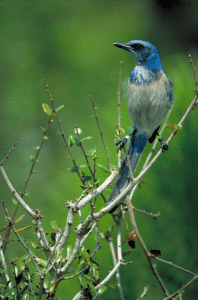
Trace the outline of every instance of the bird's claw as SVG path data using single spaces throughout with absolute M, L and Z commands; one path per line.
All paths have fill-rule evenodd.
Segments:
M 167 143 L 166 143 L 162 137 L 159 137 L 158 139 L 161 145 L 162 151 L 163 152 L 167 151 L 168 149 L 169 148 Z
M 126 136 L 122 139 L 117 142 L 116 145 L 118 146 L 119 144 L 118 150 L 117 148 L 117 152 L 121 150 L 126 144 L 128 141 L 130 137 L 128 134 L 127 136 Z

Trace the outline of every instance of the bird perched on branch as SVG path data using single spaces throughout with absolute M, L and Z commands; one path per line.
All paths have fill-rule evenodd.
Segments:
M 135 61 L 135 66 L 126 84 L 126 94 L 128 110 L 133 126 L 132 133 L 116 144 L 119 144 L 118 150 L 122 149 L 130 138 L 130 142 L 127 151 L 130 162 L 130 166 L 132 173 L 134 173 L 147 142 L 152 143 L 158 134 L 158 130 L 166 115 L 173 105 L 174 101 L 173 93 L 172 82 L 165 74 L 162 68 L 160 56 L 157 49 L 153 45 L 148 42 L 140 40 L 133 40 L 127 43 L 113 43 L 114 46 L 127 50 L 133 57 Z M 106 205 L 113 201 L 127 186 L 131 179 L 131 175 L 126 156 L 125 156 L 122 162 L 117 179 L 112 189 Z M 161 139 L 162 149 L 163 151 L 167 150 L 168 146 Z M 117 207 L 116 207 L 109 212 L 112 213 Z

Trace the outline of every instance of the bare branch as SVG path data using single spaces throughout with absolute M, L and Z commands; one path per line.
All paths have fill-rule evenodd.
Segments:
M 173 299 L 173 297 L 175 297 L 181 293 L 187 288 L 196 280 L 198 279 L 198 275 L 195 276 L 185 285 L 177 291 L 171 295 L 170 295 L 167 297 L 162 300 L 165 300 Z
M 157 257 L 153 257 L 153 259 L 155 259 L 159 261 L 172 266 L 185 272 L 186 273 L 193 274 L 191 275 L 198 276 L 198 274 L 195 273 L 181 267 L 177 265 L 172 263 L 173 262 L 169 262 Z
M 27 212 L 28 212 L 33 219 L 36 219 L 37 217 L 35 213 L 25 202 L 19 195 L 12 185 L 3 167 L 0 164 L 0 170 L 5 182 L 13 195 L 16 199 L 21 205 L 25 210 Z
M 3 244 L 1 236 L 0 237 L 0 254 L 1 262 L 2 266 L 5 271 L 5 278 L 9 288 L 10 289 L 12 288 L 12 284 L 9 277 L 7 266 L 5 258 L 2 247 Z
M 14 151 L 17 145 L 17 141 L 12 148 L 12 149 L 8 151 L 7 155 L 5 157 L 2 161 L 1 163 L 0 161 L 0 166 L 2 166 L 5 161 L 10 155 L 12 151 Z
M 93 109 L 95 114 L 95 118 L 97 123 L 101 138 L 101 140 L 103 144 L 105 150 L 106 156 L 108 163 L 109 168 L 112 173 L 112 168 L 110 163 L 109 156 L 107 150 L 107 148 L 104 141 L 103 136 L 102 130 L 101 130 L 99 122 L 96 111 L 96 108 L 94 104 L 94 101 L 90 95 L 90 101 L 91 99 Z
M 60 131 L 60 135 L 61 135 L 68 150 L 70 155 L 75 168 L 76 172 L 78 175 L 82 183 L 84 184 L 84 181 L 78 170 L 77 163 L 76 165 L 75 158 L 73 156 L 70 145 L 68 143 L 66 138 L 61 124 L 61 120 L 59 118 L 55 108 L 51 94 L 49 93 L 48 86 L 46 83 L 45 79 L 43 79 L 46 90 L 47 93 L 51 102 L 51 105 L 53 109 L 53 111 L 55 114 L 59 125 Z
M 94 190 L 92 194 L 89 194 L 79 202 L 76 206 L 79 210 L 80 209 L 83 207 L 89 202 L 103 192 L 113 180 L 117 175 L 119 173 L 116 171 L 112 171 L 111 175 L 106 179 L 104 183 L 100 185 L 97 189 Z
M 168 291 L 158 273 L 155 266 L 153 265 L 152 261 L 151 256 L 142 238 L 137 227 L 133 210 L 133 207 L 130 201 L 128 196 L 127 195 L 126 200 L 127 204 L 130 218 L 131 223 L 133 227 L 133 230 L 137 236 L 137 238 L 143 250 L 148 261 L 152 271 L 157 280 L 161 287 L 165 295 L 168 296 L 170 295 Z
M 147 291 L 149 288 L 149 286 L 145 287 L 144 286 L 144 291 L 143 292 L 139 298 L 136 300 L 139 300 L 147 296 Z
M 192 67 L 192 72 L 194 73 L 192 73 L 195 83 L 196 91 L 194 92 L 198 93 L 198 85 L 196 76 L 195 72 L 195 68 L 193 64 L 192 57 L 193 56 L 189 55 L 191 67 Z

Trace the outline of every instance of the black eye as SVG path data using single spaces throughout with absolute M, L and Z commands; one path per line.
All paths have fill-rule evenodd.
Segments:
M 138 43 L 136 44 L 135 44 L 132 46 L 135 52 L 136 51 L 141 51 L 139 50 L 143 49 L 143 45 L 142 45 Z

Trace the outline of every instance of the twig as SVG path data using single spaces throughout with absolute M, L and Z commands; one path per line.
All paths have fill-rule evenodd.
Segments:
M 8 151 L 7 155 L 5 157 L 2 161 L 3 162 L 0 162 L 1 167 L 7 158 L 8 160 L 8 158 L 10 155 L 12 151 L 14 151 L 17 145 L 17 141 L 12 148 L 12 149 Z
M 82 144 L 80 140 L 80 136 L 78 131 L 78 127 L 79 126 L 75 125 L 76 130 L 75 131 L 78 137 L 80 145 L 79 143 L 79 145 L 82 151 L 84 156 L 89 170 L 92 177 L 94 177 L 94 175 L 90 166 L 90 164 L 87 156 L 85 152 Z
M 148 288 L 149 290 L 149 286 L 145 287 L 144 286 L 144 290 L 140 297 L 136 300 L 138 300 L 142 299 L 142 298 L 147 296 L 147 293 L 146 295 Z
M 0 252 L 1 262 L 2 266 L 5 271 L 5 273 L 6 285 L 7 283 L 10 290 L 12 288 L 12 284 L 9 277 L 7 266 L 4 254 L 2 247 L 3 243 L 2 242 L 1 235 L 0 238 Z
M 80 247 L 82 247 L 82 246 L 88 237 L 96 227 L 98 223 L 98 221 L 95 221 L 92 226 L 88 233 L 84 235 L 80 243 Z
M 173 262 L 169 262 L 157 257 L 152 257 L 152 258 L 164 263 L 170 265 L 183 271 L 186 273 L 188 273 L 194 276 L 198 276 L 198 274 L 195 273 L 181 267 L 177 265 L 172 263 Z
M 75 125 L 76 131 L 80 144 L 81 149 L 85 158 L 88 168 L 93 179 L 93 188 L 94 190 L 95 178 L 95 163 L 96 157 L 94 157 L 94 169 L 93 173 L 92 170 L 90 166 L 88 158 L 85 152 L 82 144 L 80 140 L 80 136 L 78 131 L 78 127 L 79 126 Z M 104 195 L 101 192 L 102 199 L 103 197 L 104 202 L 106 202 L 105 199 Z M 96 186 L 98 187 L 98 183 Z
M 118 92 L 117 91 L 118 99 L 118 124 L 117 122 L 116 127 L 118 131 L 119 138 L 121 139 L 121 134 L 120 130 L 121 126 L 121 120 L 120 105 L 121 107 L 120 102 L 120 97 L 121 83 L 121 79 L 122 71 L 123 61 L 121 61 L 120 64 L 120 72 L 118 73 L 119 77 Z M 118 167 L 122 166 L 121 165 L 122 153 L 120 150 L 118 153 Z
M 48 89 L 48 85 L 46 83 L 45 79 L 43 80 L 44 82 L 44 86 L 45 84 L 46 91 L 49 97 L 53 111 L 55 114 L 59 125 L 60 131 L 60 135 L 61 135 L 68 150 L 73 163 L 75 168 L 75 170 L 79 177 L 82 183 L 84 184 L 85 181 L 84 180 L 80 174 L 78 170 L 78 168 L 76 164 L 75 159 L 73 156 L 70 145 L 68 143 L 66 138 L 61 124 L 61 120 L 59 118 L 54 105 L 52 97 Z
M 122 254 L 122 249 L 121 245 L 122 247 L 121 236 L 121 232 L 122 216 L 121 210 L 119 207 L 120 213 L 117 223 L 117 249 L 118 261 L 123 261 Z M 116 275 L 117 280 L 118 284 L 119 294 L 120 292 L 120 297 L 122 300 L 126 299 L 124 297 L 123 289 L 122 288 L 120 275 L 119 270 L 117 270 Z
M 177 291 L 174 293 L 163 299 L 164 300 L 174 299 L 172 298 L 174 297 L 181 293 L 182 292 L 191 285 L 194 281 L 198 279 L 198 275 L 195 276 L 185 285 Z
M 27 268 L 25 265 L 24 270 L 24 272 L 26 275 L 28 283 L 28 285 L 30 289 L 33 299 L 36 300 L 36 299 L 32 286 L 31 282 L 31 278 L 29 274 L 29 273 L 26 268 Z
M 195 91 L 197 95 L 198 91 L 198 85 L 195 72 L 195 68 L 193 64 L 192 57 L 193 56 L 189 55 L 191 67 L 192 67 L 192 72 L 194 73 L 192 73 L 195 83 L 196 91 Z
M 60 240 L 57 241 L 57 246 L 56 244 L 52 252 L 53 254 L 56 248 L 58 249 L 62 249 L 65 245 L 66 244 L 71 232 L 72 227 L 73 223 L 74 215 L 75 217 L 76 212 L 70 207 L 68 212 L 65 228 L 61 237 Z
M 33 256 L 33 252 L 29 249 L 28 245 L 24 242 L 20 235 L 16 230 L 12 222 L 10 217 L 9 216 L 7 208 L 6 209 L 5 205 L 3 200 L 3 205 L 6 216 L 7 219 L 9 223 L 9 227 L 13 230 L 14 234 L 15 234 L 22 245 L 26 250 L 29 254 L 32 261 L 39 275 L 40 271 L 37 264 L 36 263 L 32 256 Z
M 113 180 L 116 177 L 118 173 L 117 171 L 112 171 L 111 175 L 106 179 L 104 183 L 100 185 L 97 189 L 94 190 L 92 194 L 89 194 L 84 198 L 77 204 L 77 208 L 80 209 L 83 207 L 89 202 L 103 192 L 107 187 Z
M 12 185 L 3 167 L 0 164 L 0 170 L 5 182 L 13 195 L 16 199 L 21 205 L 25 210 L 27 212 L 28 212 L 33 219 L 36 219 L 37 217 L 35 213 L 25 202 L 19 195 Z
M 1 166 L 0 165 L 0 170 L 5 182 L 6 182 L 7 185 L 11 192 L 27 213 L 29 213 L 32 218 L 35 219 L 38 229 L 41 235 L 42 240 L 46 248 L 48 247 L 48 242 L 47 240 L 43 229 L 41 220 L 42 216 L 41 216 L 39 211 L 34 212 L 26 203 L 19 195 L 12 185 L 3 167 Z
M 124 300 L 125 299 L 124 296 L 123 290 L 122 288 L 120 275 L 119 268 L 116 271 L 116 277 L 118 285 L 119 295 L 120 293 L 120 299 Z M 118 262 L 117 261 L 115 252 L 112 240 L 112 238 L 111 238 L 108 240 L 112 255 L 113 259 L 114 266 L 115 268 Z M 122 260 L 117 260 L 120 262 L 122 262 Z
M 23 198 L 25 191 L 26 188 L 31 175 L 33 172 L 34 166 L 35 168 L 36 160 L 37 160 L 40 153 L 42 147 L 44 143 L 47 132 L 48 129 L 51 122 L 51 118 L 49 118 L 46 128 L 45 128 L 43 136 L 38 149 L 34 160 L 31 167 L 29 174 L 26 180 L 25 181 L 24 185 L 21 195 L 22 199 Z
M 105 285 L 115 273 L 118 269 L 123 263 L 122 262 L 118 262 L 111 271 L 110 273 L 109 271 L 109 273 L 104 280 L 99 283 L 95 288 L 97 289 L 95 290 L 99 290 L 101 286 Z
M 44 276 L 40 276 L 39 292 L 39 294 L 38 299 L 41 300 L 42 300 L 43 291 L 44 283 Z
M 136 209 L 138 208 L 133 207 L 133 210 L 141 213 L 152 217 L 155 219 L 156 219 L 160 216 L 160 212 L 156 213 L 158 214 L 149 213 L 144 210 Z
M 137 226 L 133 210 L 133 207 L 130 201 L 128 196 L 127 195 L 126 200 L 131 223 L 134 231 L 137 236 L 137 238 L 143 250 L 148 261 L 152 271 L 157 280 L 161 287 L 165 295 L 168 296 L 170 295 L 158 273 L 155 267 L 152 262 L 151 256 L 141 236 L 137 227 Z
M 57 273 L 58 277 L 62 277 L 60 276 L 62 275 L 67 272 L 67 271 L 70 267 L 74 260 L 80 248 L 80 236 L 78 233 L 76 236 L 76 240 L 74 248 L 71 256 L 65 265 L 61 268 L 57 270 Z
M 46 136 L 49 125 L 51 122 L 51 118 L 49 118 L 46 128 L 45 128 L 43 136 L 40 144 L 36 154 L 35 158 L 33 162 L 29 173 L 27 178 L 24 183 L 23 189 L 20 195 L 22 199 L 23 197 L 28 183 L 33 172 L 34 167 L 37 160 L 42 147 Z M 6 231 L 6 233 L 4 239 L 4 244 L 3 249 L 5 250 L 6 245 L 6 241 L 8 240 L 10 232 L 10 228 L 8 227 Z M 13 222 L 14 219 L 18 209 L 19 205 L 19 203 L 18 202 L 14 210 L 13 214 L 11 218 L 12 222 Z M 9 151 L 12 152 L 10 151 L 15 150 L 13 149 Z M 15 143 L 14 147 L 16 145 Z
M 96 247 L 95 248 L 90 255 L 90 257 L 93 257 L 98 250 L 101 249 L 101 245 L 99 244 L 98 233 L 97 227 L 95 227 L 95 235 Z
M 90 94 L 90 99 L 92 103 L 92 105 L 95 115 L 94 115 L 96 120 L 99 131 L 100 132 L 101 140 L 103 144 L 105 150 L 106 156 L 110 171 L 112 172 L 112 168 L 110 163 L 109 156 L 107 150 L 107 148 L 104 141 L 103 136 L 102 130 L 101 130 L 99 122 L 96 111 L 96 107 L 95 107 L 93 98 L 92 98 Z
M 121 120 L 120 105 L 120 97 L 121 83 L 121 79 L 122 71 L 123 63 L 125 62 L 121 61 L 120 64 L 120 72 L 118 73 L 119 77 L 118 92 L 117 91 L 118 99 L 118 128 L 119 136 L 121 139 L 120 130 L 121 124 Z

